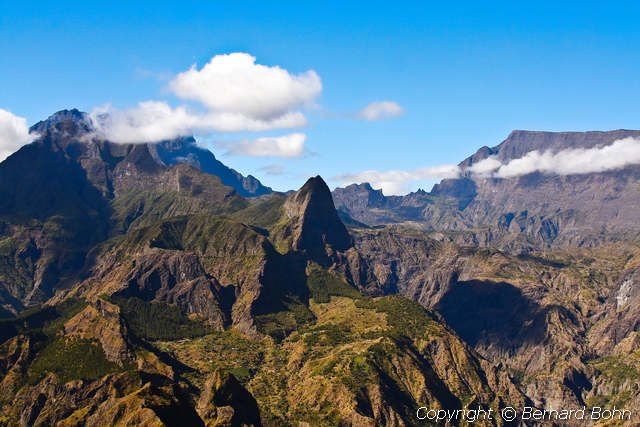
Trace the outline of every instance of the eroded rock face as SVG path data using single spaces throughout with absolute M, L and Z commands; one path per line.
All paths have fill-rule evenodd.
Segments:
M 606 302 L 607 313 L 603 321 L 599 323 L 592 334 L 597 344 L 598 350 L 603 353 L 608 353 L 615 350 L 621 344 L 630 351 L 640 348 L 637 344 L 636 334 L 640 331 L 640 269 L 636 267 L 633 259 L 629 262 L 634 266 L 625 270 L 618 281 L 615 291 Z
M 352 246 L 352 240 L 344 225 L 337 214 L 330 191 L 325 182 L 318 176 L 308 180 L 302 188 L 285 199 L 283 208 L 285 217 L 288 222 L 285 233 L 287 239 L 291 239 L 291 248 L 296 251 L 306 252 L 319 260 L 333 255 L 335 251 L 343 251 Z
M 360 230 L 354 233 L 355 249 L 338 268 L 362 291 L 371 295 L 400 294 L 438 312 L 451 327 L 483 356 L 496 363 L 504 363 L 503 368 L 516 378 L 527 377 L 523 390 L 538 406 L 550 408 L 560 405 L 580 407 L 595 395 L 594 384 L 607 383 L 599 377 L 597 357 L 619 357 L 623 354 L 632 355 L 637 348 L 638 313 L 634 282 L 637 268 L 637 249 L 633 246 L 559 252 L 549 257 L 530 255 L 511 256 L 492 249 L 479 250 L 440 243 L 410 229 L 388 228 L 379 230 Z M 633 382 L 622 389 L 609 383 L 613 390 L 632 390 Z
M 136 297 L 146 301 L 164 302 L 178 306 L 185 313 L 199 314 L 221 329 L 230 322 L 230 314 L 223 309 L 231 305 L 232 301 L 223 301 L 222 287 L 215 279 L 207 274 L 201 264 L 197 254 L 152 248 L 134 258 L 134 265 L 122 282 L 125 287 L 113 295 L 117 297 Z
M 87 339 L 94 339 L 100 342 L 103 349 L 108 360 L 120 363 L 134 357 L 133 347 L 128 338 L 128 332 L 120 313 L 120 308 L 116 305 L 101 299 L 97 299 L 93 305 L 89 305 L 83 310 L 64 324 L 62 333 L 69 337 L 75 337 Z
M 152 426 L 162 426 L 203 425 L 201 420 L 186 401 L 182 392 L 166 378 L 156 377 L 143 378 L 132 372 L 106 376 L 100 380 L 88 381 L 76 381 L 60 384 L 54 375 L 49 375 L 36 385 L 22 388 L 13 401 L 13 408 L 9 413 L 11 418 L 17 420 L 17 426 L 40 426 L 59 425 L 63 426 L 82 425 L 98 425 L 127 426 L 131 425 Z
M 251 426 L 258 427 L 262 425 L 258 405 L 253 397 L 237 380 L 232 374 L 217 371 L 206 380 L 197 405 L 197 412 L 204 421 L 206 426 Z
M 36 351 L 33 347 L 33 341 L 29 336 L 19 335 L 12 338 L 0 345 L 0 375 L 2 379 L 0 382 L 0 386 L 6 395 L 12 395 L 21 387 L 26 370 Z

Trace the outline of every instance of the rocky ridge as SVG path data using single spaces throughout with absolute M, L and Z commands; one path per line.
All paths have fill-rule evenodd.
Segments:
M 476 176 L 466 172 L 458 179 L 446 179 L 434 186 L 431 192 L 420 191 L 403 196 L 386 196 L 374 190 L 367 184 L 354 185 L 334 190 L 333 194 L 338 210 L 356 220 L 369 225 L 402 224 L 426 231 L 434 238 L 467 246 L 491 246 L 514 253 L 526 251 L 581 246 L 594 246 L 613 241 L 623 241 L 640 237 L 637 221 L 639 214 L 636 201 L 640 196 L 640 166 L 632 165 L 621 169 L 597 173 L 570 175 L 549 175 L 536 172 L 512 178 L 491 178 Z M 483 147 L 459 164 L 463 171 L 490 156 L 505 163 L 535 150 L 540 152 L 605 146 L 623 138 L 640 138 L 640 131 L 619 130 L 606 132 L 547 132 L 513 131 L 505 141 L 493 148 Z

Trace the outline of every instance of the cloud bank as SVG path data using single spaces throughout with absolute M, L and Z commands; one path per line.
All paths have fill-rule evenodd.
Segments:
M 3 161 L 4 159 L 24 145 L 33 141 L 38 136 L 35 134 L 30 134 L 26 119 L 15 115 L 7 110 L 0 109 L 0 161 Z
M 169 92 L 188 103 L 175 107 L 160 101 L 145 101 L 130 109 L 121 110 L 106 106 L 94 109 L 89 115 L 98 137 L 119 143 L 148 143 L 203 132 L 233 133 L 238 132 L 258 132 L 275 129 L 291 129 L 304 127 L 309 123 L 301 110 L 312 103 L 322 92 L 322 82 L 316 72 L 311 70 L 298 74 L 292 74 L 280 67 L 255 64 L 256 58 L 246 53 L 233 53 L 225 55 L 216 55 L 199 70 L 195 65 L 188 70 L 179 74 L 168 83 Z M 245 152 L 249 155 L 292 157 L 291 153 L 304 153 L 304 134 L 297 133 L 288 136 L 276 138 L 259 138 L 253 141 L 246 140 L 229 153 L 237 154 Z M 262 150 L 272 146 L 276 151 L 267 154 Z
M 460 173 L 460 168 L 456 165 L 442 165 L 440 166 L 429 166 L 408 171 L 400 170 L 380 171 L 370 170 L 352 174 L 344 174 L 333 177 L 333 180 L 340 182 L 341 184 L 362 183 L 367 182 L 371 184 L 373 188 L 382 189 L 385 195 L 401 195 L 410 192 L 410 185 L 416 181 L 451 178 L 457 178 Z
M 366 106 L 356 114 L 356 117 L 368 121 L 376 121 L 383 120 L 402 115 L 405 111 L 400 105 L 392 101 L 375 101 Z
M 600 146 L 587 149 L 582 148 L 561 150 L 555 153 L 549 150 L 544 152 L 532 151 L 519 158 L 503 163 L 494 157 L 490 157 L 479 162 L 467 169 L 472 175 L 480 177 L 509 178 L 536 172 L 547 174 L 570 175 L 594 173 L 620 169 L 633 164 L 640 164 L 640 140 L 632 138 L 624 138 L 606 146 Z
M 229 155 L 240 155 L 254 157 L 269 157 L 292 158 L 299 157 L 305 153 L 305 145 L 306 135 L 303 133 L 295 133 L 276 137 L 262 137 L 254 139 L 245 139 L 229 141 L 219 141 L 213 144 L 226 150 L 224 154 Z
M 532 151 L 519 158 L 503 163 L 495 157 L 489 157 L 478 162 L 467 168 L 463 169 L 456 165 L 431 166 L 408 171 L 394 170 L 384 172 L 372 170 L 351 174 L 345 174 L 334 177 L 335 181 L 345 184 L 369 182 L 373 188 L 382 189 L 385 195 L 398 195 L 408 193 L 412 184 L 419 180 L 433 179 L 457 178 L 463 174 L 475 179 L 492 178 L 512 178 L 536 172 L 551 175 L 559 175 L 563 176 L 602 172 L 620 169 L 630 165 L 640 164 L 640 139 L 624 138 L 606 146 L 600 146 L 588 149 L 582 148 L 561 150 L 556 152 L 550 151 L 541 152 L 537 151 Z
M 95 108 L 89 115 L 98 137 L 118 143 L 148 143 L 190 135 L 197 131 L 215 131 L 223 133 L 244 132 L 257 132 L 275 129 L 288 129 L 306 126 L 307 122 L 303 114 L 299 112 L 292 112 L 270 120 L 264 120 L 245 116 L 237 113 L 221 112 L 198 113 L 190 111 L 185 105 L 174 108 L 165 102 L 153 101 L 140 102 L 135 108 L 124 110 L 115 109 L 108 106 Z

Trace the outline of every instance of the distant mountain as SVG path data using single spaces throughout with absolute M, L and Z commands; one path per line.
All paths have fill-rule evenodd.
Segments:
M 461 162 L 460 166 L 468 166 L 490 156 L 494 156 L 503 162 L 521 157 L 534 150 L 545 151 L 549 150 L 558 151 L 573 148 L 590 148 L 609 145 L 618 140 L 630 137 L 640 138 L 640 130 L 622 130 L 604 131 L 570 132 L 553 132 L 518 130 L 512 131 L 504 141 L 495 147 L 482 147 L 474 154 Z
M 160 160 L 165 164 L 170 166 L 179 163 L 185 163 L 197 168 L 205 172 L 216 176 L 220 178 L 223 184 L 234 188 L 241 195 L 245 197 L 259 196 L 272 193 L 272 189 L 261 184 L 259 180 L 249 174 L 246 178 L 235 170 L 228 167 L 214 157 L 212 152 L 206 149 L 199 147 L 193 137 L 184 137 L 158 143 L 153 146 Z
M 209 174 L 219 177 L 223 184 L 232 187 L 241 195 L 245 197 L 258 196 L 271 193 L 272 189 L 261 184 L 259 180 L 250 175 L 246 177 L 217 160 L 211 151 L 198 146 L 194 137 L 180 137 L 172 140 L 168 140 L 153 144 L 146 144 L 154 160 L 163 165 L 170 166 L 180 163 L 188 164 Z M 32 126 L 30 131 L 42 134 L 53 128 L 59 123 L 67 121 L 73 122 L 89 135 L 92 125 L 86 114 L 75 109 L 56 112 L 47 119 Z
M 422 191 L 403 196 L 386 197 L 364 184 L 335 189 L 333 193 L 336 206 L 343 214 L 370 225 L 402 223 L 432 232 L 434 237 L 467 245 L 494 246 L 513 251 L 570 246 L 593 246 L 603 242 L 640 237 L 640 203 L 640 166 L 633 165 L 605 172 L 569 175 L 552 175 L 537 172 L 510 178 L 485 178 L 469 174 L 457 179 L 446 179 L 434 186 L 430 194 Z M 640 131 L 619 130 L 607 132 L 547 132 L 513 131 L 505 141 L 493 148 L 483 147 L 459 164 L 463 168 L 467 168 L 491 156 L 505 163 L 535 150 L 542 152 L 548 150 L 558 151 L 571 148 L 590 148 L 609 145 L 617 140 L 629 137 L 640 138 Z

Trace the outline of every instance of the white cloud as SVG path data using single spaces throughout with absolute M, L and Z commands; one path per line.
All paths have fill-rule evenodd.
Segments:
M 415 181 L 450 178 L 455 178 L 459 176 L 460 170 L 457 165 L 442 165 L 440 166 L 430 166 L 407 171 L 403 170 L 377 171 L 373 170 L 365 171 L 353 174 L 344 174 L 334 177 L 333 180 L 337 181 L 344 185 L 354 183 L 360 183 L 369 182 L 374 189 L 382 189 L 385 195 L 399 195 L 408 193 L 410 190 L 410 185 Z
M 510 178 L 535 172 L 539 172 L 547 174 L 568 175 L 595 173 L 618 169 L 631 165 L 640 164 L 640 139 L 625 138 L 606 146 L 600 146 L 588 149 L 583 148 L 562 150 L 557 152 L 547 151 L 541 153 L 537 151 L 532 151 L 517 159 L 512 160 L 504 164 L 495 157 L 488 157 L 463 170 L 470 173 L 472 177 L 485 178 Z M 403 170 L 379 171 L 372 170 L 351 174 L 345 174 L 334 177 L 333 180 L 345 184 L 369 182 L 376 189 L 381 188 L 385 195 L 396 195 L 405 194 L 410 191 L 410 185 L 416 181 L 431 179 L 458 178 L 462 172 L 459 166 L 453 165 L 441 165 L 421 168 L 407 171 Z
M 258 64 L 255 57 L 246 53 L 237 52 L 229 54 L 217 55 L 199 69 L 195 64 L 188 70 L 178 74 L 168 82 L 168 90 L 186 103 L 175 107 L 163 101 L 145 101 L 132 108 L 121 110 L 109 106 L 95 108 L 89 115 L 98 137 L 118 143 L 149 143 L 197 133 L 215 132 L 219 133 L 258 132 L 277 129 L 297 129 L 307 126 L 308 122 L 303 111 L 308 108 L 318 106 L 314 103 L 323 90 L 321 79 L 315 71 L 311 70 L 295 74 L 278 66 L 269 66 Z M 237 147 L 226 146 L 228 153 L 256 156 L 296 157 L 304 153 L 304 134 L 296 133 L 284 137 L 236 140 Z M 360 111 L 344 116 L 370 121 L 381 120 L 403 114 L 405 110 L 393 101 L 377 101 L 371 103 Z M 139 69 L 138 74 L 145 76 L 154 74 L 146 70 Z
M 395 102 L 389 101 L 377 101 L 369 104 L 357 113 L 356 117 L 369 121 L 377 121 L 399 116 L 404 114 L 405 110 L 400 105 Z
M 295 111 L 287 113 L 281 116 L 271 119 L 264 119 L 249 117 L 238 113 L 220 112 L 214 112 L 204 115 L 199 118 L 199 128 L 204 130 L 208 129 L 220 132 L 244 132 L 242 131 L 257 132 L 275 129 L 288 129 L 305 127 L 308 123 L 304 115 L 300 112 Z
M 179 98 L 200 103 L 199 108 L 189 108 L 185 105 L 171 107 L 167 102 L 151 101 L 141 102 L 134 108 L 123 110 L 107 107 L 96 108 L 90 115 L 98 134 L 102 138 L 121 143 L 152 142 L 188 135 L 198 131 L 212 131 L 224 133 L 239 132 L 259 132 L 274 129 L 290 129 L 304 127 L 309 123 L 300 109 L 314 101 L 322 92 L 322 84 L 319 76 L 312 70 L 295 75 L 277 66 L 270 67 L 254 63 L 256 58 L 244 52 L 214 56 L 200 71 L 194 66 L 189 70 L 179 74 L 169 83 L 169 89 Z
M 547 174 L 570 175 L 602 172 L 612 170 L 619 169 L 632 164 L 640 164 L 640 140 L 632 138 L 624 138 L 606 146 L 602 146 L 586 149 L 582 148 L 561 150 L 555 153 L 549 150 L 544 152 L 532 151 L 519 158 L 512 160 L 505 164 L 493 157 L 485 159 L 467 169 L 474 175 L 482 177 L 508 178 L 528 174 L 534 172 L 539 172 Z
M 277 66 L 270 67 L 254 63 L 256 58 L 246 53 L 233 53 L 226 55 L 216 55 L 200 71 L 194 66 L 189 70 L 179 74 L 168 86 L 179 98 L 195 100 L 208 107 L 212 111 L 234 113 L 262 120 L 270 120 L 283 116 L 307 103 L 311 102 L 322 92 L 322 84 L 319 76 L 312 69 L 296 76 Z
M 95 108 L 89 115 L 98 137 L 118 143 L 140 143 L 155 142 L 191 134 L 194 129 L 198 128 L 199 117 L 190 114 L 184 106 L 173 108 L 164 102 L 151 101 L 139 102 L 136 108 L 125 110 L 119 110 L 107 106 Z
M 0 108 L 0 161 L 3 161 L 7 157 L 24 145 L 33 141 L 38 136 L 35 134 L 30 134 L 26 119 L 15 115 L 8 111 Z
M 295 133 L 276 137 L 262 137 L 250 140 L 246 139 L 231 141 L 217 141 L 215 145 L 227 150 L 224 154 L 231 155 L 241 155 L 255 157 L 271 157 L 292 158 L 299 157 L 305 153 L 305 145 L 306 135 L 303 133 Z
M 244 131 L 257 132 L 273 129 L 285 129 L 303 127 L 308 123 L 301 112 L 292 112 L 270 120 L 257 119 L 235 113 L 221 112 L 198 113 L 188 110 L 186 106 L 181 106 L 174 108 L 165 102 L 153 101 L 140 102 L 135 108 L 124 110 L 115 109 L 109 106 L 97 107 L 89 115 L 98 137 L 118 143 L 142 143 L 155 142 L 180 136 L 188 136 L 197 131 L 238 132 Z
M 466 169 L 466 170 L 479 177 L 488 177 L 492 175 L 494 171 L 502 165 L 502 164 L 499 160 L 492 156 L 479 161 Z

